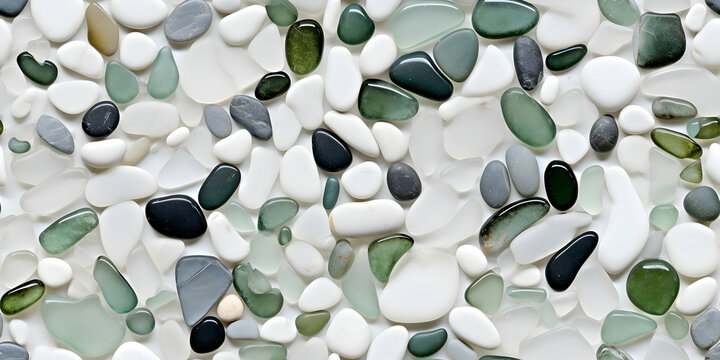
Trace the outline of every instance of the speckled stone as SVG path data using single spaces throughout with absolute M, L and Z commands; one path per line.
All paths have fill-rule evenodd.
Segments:
M 85 133 L 92 138 L 101 139 L 110 135 L 118 126 L 120 119 L 119 111 L 116 105 L 110 101 L 102 101 L 93 105 L 84 115 L 82 121 L 82 128 Z
M 177 6 L 170 14 L 165 21 L 164 28 L 164 33 L 166 37 L 170 42 L 181 43 L 192 41 L 203 35 L 209 28 L 211 24 L 213 15 L 210 5 L 205 0 L 186 0 Z
M 229 108 L 232 119 L 247 129 L 251 135 L 261 140 L 269 140 L 272 136 L 272 129 L 270 121 L 270 116 L 268 111 L 264 104 L 258 100 L 245 95 L 238 95 L 233 98 Z
M 207 127 L 211 134 L 218 138 L 224 138 L 228 136 L 232 133 L 232 129 L 231 118 L 225 110 L 219 106 L 212 104 L 204 107 L 203 116 Z
M 287 92 L 291 84 L 291 78 L 283 71 L 266 73 L 259 81 L 254 91 L 254 95 L 258 100 L 265 101 L 273 99 Z
M 686 49 L 686 40 L 684 31 L 680 17 L 676 14 L 661 14 L 650 12 L 646 12 L 639 19 L 636 29 L 633 41 L 635 57 L 637 66 L 641 68 L 656 68 L 672 64 L 678 61 L 683 55 Z
M 500 160 L 493 160 L 487 164 L 481 177 L 479 185 L 481 195 L 487 204 L 493 208 L 500 208 L 508 201 L 510 194 L 510 179 L 505 165 Z
M 400 162 L 392 164 L 388 169 L 387 174 L 387 183 L 389 191 L 396 200 L 407 201 L 416 199 L 420 194 L 422 190 L 422 184 L 417 173 L 410 165 Z
M 60 120 L 48 115 L 41 115 L 37 122 L 36 130 L 41 139 L 54 149 L 66 154 L 71 154 L 74 152 L 75 146 L 72 135 L 68 129 Z
M 513 48 L 513 59 L 518 80 L 522 88 L 528 91 L 532 90 L 543 80 L 543 61 L 542 54 L 538 45 L 531 37 L 521 36 L 515 42 Z
M 606 153 L 612 151 L 618 142 L 619 132 L 617 122 L 613 116 L 607 114 L 599 117 L 595 122 L 590 130 L 589 139 L 590 145 L 593 150 L 599 153 Z
M 718 342 L 720 339 L 720 310 L 714 307 L 711 307 L 704 311 L 693 320 L 690 329 L 690 334 L 693 342 L 699 349 L 708 349 Z
M 683 205 L 687 213 L 694 218 L 701 221 L 713 221 L 720 216 L 720 200 L 716 192 L 713 188 L 706 186 L 700 186 L 687 193 L 683 201 Z
M 657 118 L 664 119 L 679 119 L 692 118 L 697 115 L 697 109 L 693 104 L 685 100 L 676 98 L 666 97 L 658 97 L 652 101 L 652 112 Z

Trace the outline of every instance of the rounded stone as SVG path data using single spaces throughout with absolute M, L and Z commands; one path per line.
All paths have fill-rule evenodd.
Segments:
M 505 159 L 510 177 L 517 192 L 521 195 L 526 197 L 534 195 L 537 191 L 540 183 L 538 163 L 534 153 L 525 146 L 518 144 L 514 144 L 508 148 L 505 155 Z
M 207 127 L 211 134 L 220 139 L 227 137 L 232 133 L 232 129 L 231 118 L 225 110 L 219 106 L 213 104 L 205 106 L 203 110 L 203 117 Z
M 437 67 L 430 56 L 425 51 L 417 51 L 400 56 L 391 66 L 389 72 L 390 79 L 399 86 L 414 93 L 429 99 L 437 101 L 443 101 L 449 99 L 453 92 L 453 85 L 442 73 Z
M 619 133 L 619 129 L 615 118 L 611 115 L 606 114 L 599 117 L 595 122 L 590 130 L 589 139 L 590 145 L 593 150 L 599 153 L 607 153 L 614 149 L 618 141 Z
M 711 307 L 704 311 L 693 320 L 690 327 L 690 334 L 693 342 L 699 349 L 708 349 L 718 342 L 720 339 L 720 311 L 715 307 Z
M 552 71 L 563 71 L 572 67 L 581 61 L 587 53 L 587 47 L 583 44 L 577 44 L 579 45 L 574 45 L 567 48 L 555 51 L 546 55 L 545 63 L 548 69 Z
M 691 103 L 685 100 L 671 97 L 658 97 L 652 101 L 652 111 L 655 117 L 662 119 L 677 119 L 692 118 L 697 115 L 697 108 Z
M 337 34 L 339 39 L 346 44 L 351 45 L 356 45 L 361 44 L 370 39 L 375 29 L 375 25 L 362 6 L 358 4 L 350 4 L 342 12 L 338 21 Z
M 641 68 L 656 68 L 672 64 L 678 61 L 683 55 L 686 49 L 686 42 L 684 30 L 679 16 L 676 14 L 661 14 L 650 12 L 646 12 L 640 18 L 636 28 L 633 40 L 633 45 L 635 56 L 637 66 Z
M 129 330 L 134 333 L 138 335 L 147 335 L 151 333 L 154 329 L 155 325 L 155 319 L 152 313 L 149 309 L 145 308 L 136 308 L 129 313 L 126 318 L 126 324 Z
M 324 38 L 323 31 L 319 23 L 311 19 L 307 19 L 296 22 L 290 26 L 286 35 L 285 48 L 286 57 L 289 68 L 295 73 L 299 75 L 305 75 L 315 70 L 319 64 L 322 58 L 324 42 Z
M 237 189 L 241 180 L 241 174 L 238 168 L 230 164 L 224 163 L 220 163 L 210 173 L 202 184 L 198 193 L 198 200 L 200 205 L 206 210 L 216 210 L 226 203 L 230 199 Z
M 190 344 L 193 351 L 199 354 L 205 354 L 216 350 L 222 345 L 225 339 L 225 330 L 220 320 L 211 316 L 203 319 L 196 325 L 192 328 L 190 336 Z
M 437 42 L 433 48 L 433 57 L 438 66 L 445 74 L 449 78 L 457 82 L 463 82 L 469 77 L 477 61 L 479 48 L 477 36 L 471 29 L 464 28 L 452 32 L 446 35 Z
M 22 346 L 18 344 L 13 342 L 6 341 L 4 342 L 0 342 L 0 357 L 4 360 L 28 360 L 29 356 L 28 351 Z
M 545 187 L 550 204 L 557 209 L 563 211 L 570 209 L 576 201 L 578 196 L 578 183 L 575 174 L 568 164 L 559 160 L 553 160 L 547 165 L 544 176 Z
M 555 291 L 564 291 L 568 289 L 574 280 L 580 269 L 585 262 L 590 256 L 598 244 L 598 234 L 593 231 L 589 231 L 580 235 L 571 241 L 552 256 L 548 262 L 545 270 L 545 274 L 548 285 Z
M 341 171 L 349 167 L 353 158 L 352 154 L 347 144 L 339 137 L 330 131 L 323 129 L 318 129 L 313 132 L 312 139 L 312 147 L 313 155 L 316 165 L 323 170 L 329 172 L 336 172 Z
M 239 124 L 246 128 L 252 136 L 261 140 L 269 140 L 272 136 L 272 130 L 269 113 L 267 108 L 261 101 L 245 95 L 238 95 L 233 98 L 229 107 L 230 116 Z
M 694 218 L 701 221 L 713 221 L 720 216 L 720 200 L 716 192 L 713 188 L 706 186 L 700 186 L 687 193 L 683 201 L 683 205 L 687 213 Z
M 413 200 L 420 196 L 422 189 L 422 184 L 416 171 L 409 165 L 402 162 L 392 164 L 388 169 L 387 174 L 387 182 L 388 188 L 392 196 L 397 200 L 406 201 Z
M 639 262 L 632 268 L 628 276 L 626 284 L 626 289 L 628 297 L 633 304 L 641 310 L 653 315 L 662 315 L 666 313 L 672 305 L 678 295 L 680 282 L 678 274 L 671 264 L 666 261 L 659 259 L 647 259 Z
M 186 0 L 178 5 L 170 14 L 165 21 L 164 28 L 164 33 L 166 37 L 170 42 L 181 43 L 192 41 L 203 35 L 209 28 L 211 24 L 213 15 L 210 5 L 205 0 Z
M 151 227 L 161 234 L 170 237 L 184 240 L 188 240 L 196 238 L 204 234 L 207 229 L 207 222 L 203 213 L 200 207 L 195 200 L 185 195 L 178 194 L 152 199 L 147 203 L 145 210 L 146 217 Z
M 291 80 L 287 73 L 283 71 L 266 73 L 259 81 L 254 91 L 254 95 L 258 100 L 265 101 L 273 99 L 287 92 L 291 84 Z
M 419 102 L 411 95 L 395 85 L 379 79 L 367 79 L 362 83 L 358 99 L 358 109 L 363 118 L 370 120 L 401 121 L 412 118 L 417 112 L 419 108 Z
M 84 114 L 81 125 L 84 132 L 89 136 L 93 138 L 100 139 L 107 137 L 117 128 L 120 120 L 120 115 L 117 107 L 112 101 L 102 101 L 95 104 Z
M 481 177 L 479 186 L 481 195 L 487 204 L 493 208 L 500 208 L 507 202 L 510 196 L 510 179 L 505 165 L 500 160 L 493 160 L 486 166 Z
M 513 48 L 513 59 L 518 80 L 522 88 L 528 91 L 532 90 L 543 80 L 543 61 L 542 54 L 538 45 L 531 37 L 521 36 L 515 42 Z
M 7 0 L 0 3 L 0 16 L 8 17 L 12 18 L 16 16 L 24 9 L 28 2 L 28 0 Z
M 427 357 L 437 352 L 445 345 L 448 336 L 447 331 L 443 328 L 420 332 L 413 335 L 410 339 L 407 346 L 409 352 L 416 357 Z
M 335 245 L 331 253 L 328 263 L 328 271 L 331 277 L 338 279 L 342 278 L 349 270 L 354 260 L 354 252 L 352 247 L 348 241 L 344 239 L 339 239 Z
M 476 4 L 471 17 L 473 27 L 480 36 L 490 39 L 499 39 L 518 36 L 522 35 L 528 32 L 536 26 L 539 20 L 539 11 L 535 6 L 522 0 L 479 0 Z

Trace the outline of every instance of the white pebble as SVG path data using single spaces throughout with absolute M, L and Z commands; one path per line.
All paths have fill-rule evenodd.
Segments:
M 284 54 L 283 41 L 278 28 L 275 24 L 270 24 L 257 33 L 248 46 L 248 55 L 259 65 L 268 71 L 281 71 L 285 63 L 285 58 Z
M 556 140 L 559 153 L 562 160 L 571 165 L 578 163 L 586 154 L 590 147 L 589 141 L 584 135 L 573 129 L 563 129 L 557 133 L 557 140 Z
M 324 112 L 323 108 L 324 80 L 320 75 L 315 74 L 302 79 L 292 84 L 286 95 L 286 104 L 293 110 L 294 110 L 298 120 L 304 129 L 312 131 L 322 125 Z
M 559 80 L 556 76 L 550 75 L 545 78 L 542 84 L 540 94 L 540 98 L 543 104 L 550 106 L 556 100 L 559 94 L 560 85 L 559 84 Z
M 676 225 L 665 234 L 664 244 L 670 261 L 678 272 L 682 275 L 695 278 L 709 275 L 715 271 L 720 261 L 720 249 L 718 246 L 715 232 L 710 228 L 704 225 L 693 222 L 689 222 Z
M 607 111 L 614 111 L 618 110 L 627 104 L 635 96 L 640 84 L 640 75 L 638 69 L 634 64 L 623 58 L 614 56 L 604 56 L 593 59 L 586 63 L 581 72 L 580 77 L 580 82 L 584 91 L 591 100 L 601 109 Z
M 289 321 L 287 318 L 280 316 L 276 316 L 266 321 L 260 329 L 260 337 L 267 341 L 282 343 L 291 343 L 297 336 L 297 331 L 294 322 Z
M 190 134 L 190 130 L 186 127 L 183 126 L 176 129 L 169 134 L 166 139 L 166 144 L 170 147 L 176 147 L 183 143 L 188 138 Z
M 716 68 L 720 66 L 720 49 L 717 48 L 715 40 L 720 36 L 720 19 L 713 19 L 703 26 L 701 30 L 697 33 L 692 42 L 692 55 L 694 60 L 699 64 L 707 68 Z
M 161 0 L 111 0 L 110 5 L 110 12 L 115 19 L 121 24 L 132 29 L 148 29 L 163 22 L 168 14 L 168 6 Z
M 399 161 L 403 159 L 407 153 L 408 149 L 408 140 L 400 129 L 393 125 L 387 122 L 374 122 L 372 129 L 372 133 L 375 139 L 381 153 L 386 162 L 391 163 Z
M 272 130 L 272 136 L 273 142 L 276 148 L 281 151 L 286 151 L 295 145 L 302 129 L 295 113 L 291 108 L 284 103 L 281 103 L 276 106 L 270 106 L 268 109 L 270 114 Z
M 547 217 L 542 221 L 519 234 L 510 244 L 511 251 L 517 263 L 523 265 L 529 264 L 540 260 L 560 250 L 566 243 L 568 238 L 572 238 L 580 229 L 590 224 L 593 217 L 585 213 L 577 212 L 568 212 L 554 215 Z
M 149 151 L 152 144 L 150 140 L 146 137 L 141 137 L 127 146 L 127 150 L 122 159 L 122 163 L 126 165 L 134 165 L 145 157 Z
M 480 248 L 470 245 L 461 245 L 456 251 L 456 258 L 459 266 L 470 278 L 475 278 L 484 273 L 487 267 L 487 260 L 485 255 Z
M 679 293 L 675 301 L 675 307 L 681 314 L 693 316 L 699 313 L 706 309 L 712 302 L 715 297 L 717 289 L 717 281 L 711 277 L 706 277 L 698 280 L 689 285 Z
M 611 55 L 615 53 L 627 44 L 629 44 L 633 37 L 633 29 L 626 26 L 622 26 L 608 21 L 603 21 L 597 29 L 587 45 L 588 50 L 592 53 L 605 56 L 606 55 Z
M 179 114 L 175 106 L 164 102 L 154 101 L 144 101 L 131 104 L 125 109 L 121 123 L 122 130 L 127 133 L 133 135 L 153 137 L 163 137 L 169 134 L 178 127 L 180 121 Z
M 64 349 L 45 346 L 41 345 L 34 348 L 32 352 L 32 356 L 33 360 L 82 360 L 78 355 L 69 350 Z
M 46 286 L 53 287 L 60 287 L 69 283 L 72 278 L 73 273 L 72 268 L 68 263 L 61 259 L 48 257 L 43 259 L 39 262 L 37 271 L 40 279 Z
M 329 309 L 338 303 L 342 297 L 342 291 L 334 282 L 327 278 L 323 277 L 314 280 L 304 289 L 298 301 L 298 308 L 304 312 L 310 312 Z
M 157 356 L 144 345 L 134 341 L 130 341 L 122 344 L 118 347 L 113 356 L 111 360 L 159 360 L 161 359 Z
M 301 241 L 293 241 L 285 247 L 285 255 L 288 262 L 298 274 L 307 278 L 315 278 L 321 275 L 325 267 L 324 259 L 318 250 L 308 243 Z
M 74 80 L 76 81 L 57 82 L 48 87 L 47 92 L 48 98 L 53 105 L 62 112 L 72 115 L 83 113 L 93 105 L 98 97 L 100 92 L 100 88 L 95 82 L 83 80 Z
M 256 147 L 252 152 L 249 167 L 238 189 L 238 198 L 243 206 L 253 209 L 258 209 L 267 199 L 278 175 L 281 164 L 281 158 L 277 152 L 260 147 Z M 234 135 L 230 135 L 227 139 Z
M 329 111 L 324 116 L 324 122 L 330 129 L 350 146 L 370 157 L 376 157 L 381 153 L 373 134 L 364 121 L 355 115 L 347 113 L 341 113 L 334 111 Z
M 260 5 L 251 5 L 224 17 L 219 21 L 218 28 L 218 32 L 221 38 L 229 45 L 241 45 L 253 38 L 260 29 L 266 17 L 266 11 L 264 7 Z
M 208 227 L 213 247 L 218 255 L 224 260 L 231 263 L 238 263 L 245 259 L 249 253 L 250 249 L 249 243 L 237 232 L 224 215 L 221 212 L 213 211 L 208 218 Z
M 99 207 L 105 207 L 125 201 L 139 199 L 147 197 L 155 193 L 157 189 L 157 183 L 154 176 L 144 169 L 132 166 L 116 166 L 100 174 L 94 175 L 87 183 L 85 190 L 85 197 L 90 204 Z M 112 192 L 107 190 L 112 188 Z
M 10 335 L 14 342 L 22 346 L 26 345 L 30 331 L 29 326 L 24 320 L 18 319 L 14 319 L 9 322 L 9 329 Z
M 402 1 L 403 0 L 368 0 L 366 3 L 366 11 L 371 18 L 375 21 L 383 21 L 390 17 Z
M 369 39 L 362 49 L 360 56 L 360 69 L 363 75 L 368 76 L 376 76 L 388 70 L 397 57 L 397 48 L 395 42 L 389 35 L 383 34 L 378 34 Z
M 518 269 L 513 275 L 511 279 L 511 283 L 516 286 L 523 287 L 532 287 L 536 286 L 541 282 L 542 274 L 538 267 L 533 265 L 526 265 Z
M 359 313 L 352 309 L 346 308 L 337 313 L 331 320 L 328 326 L 325 338 L 329 350 L 332 351 L 345 358 L 354 359 L 360 358 L 367 350 L 370 344 L 371 338 L 370 328 L 365 320 Z
M 362 202 L 355 202 L 345 203 L 335 207 L 330 214 L 330 222 L 333 232 L 340 237 L 362 237 L 382 234 L 395 230 L 404 224 L 405 220 L 405 213 L 403 209 L 397 202 L 387 199 L 379 199 Z
M 115 265 L 120 268 L 124 268 L 128 257 L 130 253 L 140 239 L 145 223 L 145 218 L 143 212 L 135 201 L 125 201 L 106 208 L 99 216 L 99 223 L 100 239 L 106 254 Z
M 54 42 L 63 42 L 71 38 L 78 30 L 83 23 L 85 16 L 85 3 L 81 0 L 35 0 L 30 2 L 30 11 L 35 24 L 47 39 Z
M 340 0 L 328 0 L 326 4 L 325 9 L 323 13 L 322 28 L 325 33 L 329 35 L 336 35 L 338 25 L 340 16 L 342 12 L 342 4 Z
M 625 133 L 635 135 L 643 134 L 649 132 L 655 125 L 654 116 L 642 107 L 637 105 L 628 105 L 622 109 L 618 117 L 618 125 Z
M 238 295 L 234 294 L 228 294 L 221 299 L 218 303 L 216 311 L 217 311 L 218 318 L 222 321 L 229 323 L 238 320 L 242 317 L 244 310 L 244 304 L 242 300 Z
M 652 142 L 644 137 L 635 135 L 622 138 L 617 145 L 616 153 L 620 164 L 627 172 L 644 174 L 649 172 L 649 155 L 650 149 L 654 146 Z
M 300 240 L 311 244 L 322 251 L 327 251 L 332 249 L 335 244 L 335 241 L 331 233 L 327 212 L 321 204 L 315 204 L 298 216 L 291 228 L 294 239 Z
M 476 346 L 488 349 L 492 349 L 497 348 L 500 344 L 500 336 L 497 330 L 493 324 L 483 312 L 476 308 L 468 306 L 462 306 L 453 309 L 450 313 L 448 319 L 449 325 L 455 335 L 464 340 Z
M 89 78 L 98 79 L 104 75 L 105 67 L 102 55 L 95 49 L 85 41 L 71 41 L 64 44 L 58 48 L 56 56 L 59 63 L 66 68 Z
M 212 0 L 212 4 L 215 9 L 219 12 L 227 14 L 234 12 L 240 9 L 243 4 L 243 0 Z
M 213 154 L 221 161 L 236 164 L 243 162 L 247 157 L 252 149 L 252 138 L 249 132 L 245 129 L 236 131 L 227 137 L 218 141 L 213 148 Z
M 707 12 L 707 7 L 701 3 L 697 3 L 691 7 L 686 16 L 684 23 L 687 29 L 693 32 L 698 32 L 704 26 Z
M 87 143 L 82 146 L 80 150 L 80 156 L 84 163 L 90 167 L 97 168 L 107 168 L 119 163 L 122 159 L 126 151 L 127 146 L 122 139 L 106 139 Z
M 485 49 L 468 78 L 465 82 L 461 90 L 462 95 L 468 97 L 474 97 L 485 96 L 504 89 L 510 85 L 515 77 L 515 72 L 512 63 L 503 52 L 494 45 L 490 45 Z
M 157 45 L 153 39 L 146 35 L 140 32 L 131 32 L 124 36 L 121 41 L 119 47 L 119 59 L 122 64 L 129 69 L 134 71 L 141 70 L 151 65 L 154 61 L 159 50 Z
M 342 46 L 334 46 L 328 53 L 325 80 L 325 95 L 330 106 L 339 111 L 348 111 L 355 103 L 363 80 L 360 72 L 353 59 L 352 55 L 348 49 Z
M 322 193 L 318 169 L 314 161 L 312 152 L 303 146 L 297 145 L 289 149 L 283 157 L 280 165 L 279 176 L 279 181 L 282 188 L 288 196 L 300 202 L 313 203 L 320 199 Z
M 0 66 L 4 64 L 7 60 L 12 48 L 12 32 L 10 27 L 7 22 L 2 22 L 0 25 Z
M 368 350 L 366 360 L 402 360 L 406 352 L 409 339 L 408 329 L 401 325 L 395 325 L 384 330 L 377 335 L 372 341 Z
M 375 162 L 367 161 L 351 167 L 344 172 L 341 178 L 341 183 L 345 191 L 354 198 L 362 200 L 371 198 L 379 191 L 383 183 L 382 170 Z

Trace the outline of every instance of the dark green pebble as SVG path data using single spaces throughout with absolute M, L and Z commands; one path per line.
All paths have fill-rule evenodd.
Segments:
M 214 210 L 219 208 L 226 203 L 235 192 L 240 184 L 241 174 L 238 168 L 230 164 L 225 163 L 221 163 L 214 168 L 207 177 L 201 186 L 198 195 L 198 200 L 201 207 L 206 210 Z
M 720 118 L 716 117 L 700 117 L 689 120 L 686 126 L 687 133 L 690 137 L 700 139 L 713 139 L 720 136 Z
M 699 144 L 698 144 L 686 135 L 666 128 L 654 128 L 651 133 L 651 138 L 654 144 L 666 152 L 680 159 L 686 158 L 693 159 L 699 159 L 702 155 L 703 151 Z
M 242 299 L 246 307 L 256 316 L 263 318 L 269 318 L 275 316 L 282 308 L 284 301 L 283 295 L 278 288 L 272 288 L 266 292 L 259 294 L 255 293 L 248 285 L 248 278 L 251 272 L 255 271 L 250 264 L 240 264 L 235 267 L 232 272 L 233 278 L 233 285 L 238 294 Z
M 552 71 L 561 71 L 569 69 L 579 63 L 587 53 L 587 47 L 583 44 L 577 44 L 564 49 L 558 50 L 551 53 L 546 56 L 545 63 L 548 69 Z
M 29 52 L 25 51 L 16 56 L 17 64 L 24 75 L 34 82 L 40 85 L 47 86 L 51 85 L 56 80 L 58 73 L 58 68 L 51 60 L 45 60 L 41 65 Z
M 23 311 L 41 299 L 45 291 L 45 286 L 42 281 L 34 279 L 36 280 L 31 280 L 7 291 L 0 299 L 0 309 L 4 315 L 14 315 Z
M 442 74 L 435 64 L 430 56 L 425 51 L 417 51 L 400 56 L 390 67 L 389 74 L 391 80 L 400 87 L 431 100 L 440 101 L 446 100 L 452 96 L 453 90 L 453 86 L 449 79 Z
M 370 120 L 399 121 L 408 120 L 416 114 L 419 108 L 419 102 L 411 95 L 397 86 L 380 79 L 367 79 L 362 83 L 358 99 L 358 109 L 363 118 Z
M 447 340 L 447 331 L 442 328 L 439 329 L 431 330 L 414 334 L 410 339 L 407 346 L 409 352 L 416 357 L 427 357 L 439 351 L 444 345 Z
M 563 211 L 570 209 L 576 202 L 578 194 L 578 183 L 575 174 L 568 164 L 559 160 L 553 160 L 547 165 L 544 176 L 545 187 L 550 204 L 558 210 Z
M 323 196 L 323 207 L 327 210 L 332 209 L 336 204 L 339 196 L 340 184 L 339 180 L 336 176 L 332 175 L 327 178 L 325 185 Z
M 361 44 L 369 40 L 375 30 L 375 24 L 361 5 L 354 3 L 347 6 L 342 12 L 338 23 L 337 34 L 339 39 L 346 44 L 351 45 L 356 45 Z
M 490 39 L 499 39 L 519 36 L 527 33 L 535 27 L 539 20 L 539 11 L 535 6 L 522 0 L 479 0 L 476 4 L 473 10 L 471 19 L 473 27 L 480 36 Z
M 666 66 L 677 62 L 684 54 L 686 47 L 685 33 L 680 18 L 677 14 L 663 14 L 648 12 L 641 16 L 637 25 L 633 41 L 636 63 L 639 68 L 654 68 Z
M 256 99 L 263 101 L 270 100 L 282 95 L 290 88 L 291 81 L 287 73 L 281 71 L 276 72 L 272 72 L 265 75 L 261 78 L 256 87 L 254 92 Z
M 636 264 L 630 271 L 626 283 L 626 289 L 629 299 L 636 307 L 645 312 L 654 315 L 662 315 L 666 313 L 674 302 L 679 290 L 680 281 L 676 270 L 666 261 L 659 259 L 645 259 Z
M 701 221 L 713 221 L 720 216 L 720 200 L 716 192 L 713 188 L 706 186 L 700 186 L 688 192 L 684 198 L 683 205 L 687 213 L 694 218 Z

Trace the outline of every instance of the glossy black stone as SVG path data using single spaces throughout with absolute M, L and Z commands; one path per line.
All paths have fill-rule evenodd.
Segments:
M 27 4 L 29 0 L 0 0 L 0 16 L 9 17 L 14 17 L 18 15 L 24 8 Z
M 243 95 L 238 95 L 233 98 L 230 104 L 229 109 L 230 114 L 233 119 L 248 130 L 252 136 L 261 140 L 269 140 L 272 136 L 272 130 L 269 113 L 265 105 L 257 99 Z
M 549 202 L 552 206 L 561 211 L 569 210 L 577 200 L 578 192 L 578 183 L 575 174 L 568 164 L 559 160 L 552 160 L 545 169 L 544 177 L 545 187 Z
M 518 80 L 522 88 L 528 91 L 533 90 L 540 82 L 543 78 L 543 61 L 542 54 L 538 45 L 533 39 L 525 36 L 521 36 L 515 41 L 513 49 L 513 59 Z
M 325 129 L 317 129 L 313 132 L 312 139 L 312 149 L 315 162 L 318 167 L 327 172 L 337 172 L 346 169 L 351 163 L 353 158 L 350 150 L 347 144 L 335 134 Z
M 98 139 L 104 138 L 110 135 L 117 127 L 119 123 L 120 117 L 119 111 L 116 105 L 110 101 L 102 101 L 95 104 L 84 114 L 81 125 L 84 132 L 89 136 Z
M 599 153 L 606 153 L 611 151 L 616 145 L 618 140 L 619 134 L 618 126 L 614 117 L 606 114 L 599 117 L 595 122 L 590 130 L 589 139 L 590 145 L 593 150 Z
M 220 320 L 215 317 L 211 316 L 203 319 L 196 325 L 192 328 L 190 336 L 190 344 L 193 351 L 199 354 L 209 353 L 219 348 L 223 343 L 225 339 L 225 330 Z
M 718 14 L 720 14 L 720 0 L 705 0 L 706 5 L 712 10 Z
M 400 87 L 429 99 L 437 101 L 443 101 L 449 99 L 453 92 L 453 85 L 445 75 L 443 75 L 429 55 L 423 51 L 417 51 L 400 56 L 392 65 L 389 71 L 390 79 Z
M 551 257 L 546 266 L 545 273 L 546 279 L 549 286 L 556 291 L 562 292 L 569 288 L 583 264 L 591 255 L 598 243 L 598 235 L 593 231 L 588 231 L 581 234 L 567 244 Z
M 287 73 L 281 71 L 276 72 L 272 72 L 265 75 L 260 79 L 255 89 L 254 94 L 258 100 L 265 101 L 275 98 L 285 93 L 290 88 L 291 80 Z
M 193 199 L 185 195 L 180 194 L 151 199 L 147 204 L 145 210 L 146 217 L 151 227 L 161 234 L 169 237 L 187 240 L 196 238 L 204 234 L 207 229 L 207 223 L 204 215 L 198 203 Z
M 403 201 L 415 200 L 421 194 L 422 188 L 422 184 L 418 175 L 414 169 L 406 163 L 399 162 L 393 164 L 388 168 L 387 175 L 387 182 L 388 188 L 391 194 L 395 199 Z
M 198 203 L 206 210 L 213 210 L 217 209 L 226 203 L 235 192 L 239 185 L 241 178 L 241 174 L 238 168 L 230 164 L 225 163 L 221 163 L 214 168 L 207 177 L 201 186 L 198 195 Z

